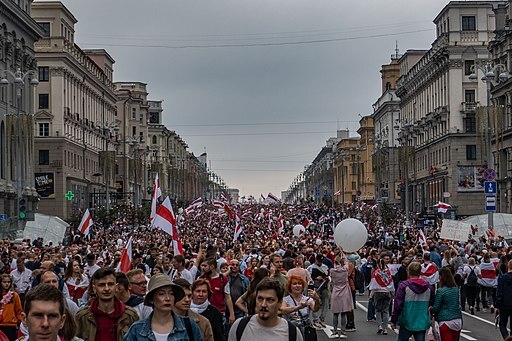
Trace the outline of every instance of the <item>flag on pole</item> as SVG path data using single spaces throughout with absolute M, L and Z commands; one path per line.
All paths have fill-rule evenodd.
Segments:
M 224 193 L 222 191 L 220 194 L 220 199 L 223 201 L 228 201 L 228 199 Z
M 173 233 L 173 228 L 176 224 L 176 219 L 169 197 L 166 197 L 163 203 L 159 207 L 152 224 L 154 228 L 159 228 L 170 235 L 174 234 Z
M 218 208 L 223 209 L 230 219 L 234 219 L 234 215 L 232 211 L 227 204 L 219 200 L 213 200 L 213 205 Z
M 89 209 L 87 209 L 83 216 L 79 226 L 78 229 L 82 234 L 87 235 L 90 233 L 90 227 L 94 226 L 93 225 L 93 222 Z
M 284 225 L 283 216 L 280 214 L 278 218 L 278 222 L 277 235 L 279 235 L 284 232 Z
M 446 203 L 444 203 L 440 201 L 439 201 L 437 205 L 438 211 L 438 212 L 442 213 L 446 213 L 450 207 L 452 206 Z
M 306 216 L 302 222 L 302 226 L 303 224 L 304 228 L 307 228 L 309 226 L 310 222 L 308 218 Z
M 423 230 L 420 229 L 419 232 L 419 236 L 418 236 L 420 243 L 422 246 L 427 244 L 425 234 L 424 236 Z
M 155 218 L 157 210 L 157 202 L 158 198 L 160 198 L 162 194 L 161 193 L 160 183 L 158 173 L 157 173 L 155 177 L 155 180 L 153 188 L 153 193 L 151 207 L 150 220 L 150 222 L 152 225 Z
M 180 236 L 176 225 L 173 225 L 172 230 L 173 231 L 172 236 L 172 240 L 174 255 L 184 255 L 184 253 L 183 248 Z
M 263 200 L 267 199 L 262 195 L 264 194 L 260 194 L 260 195 Z
M 116 269 L 116 271 L 125 273 L 131 270 L 132 256 L 132 237 L 130 237 L 122 253 L 120 261 Z
M 267 198 L 271 199 L 277 202 L 280 200 L 276 197 L 276 196 L 271 193 L 268 193 L 268 194 Z
M 195 199 L 184 211 L 188 214 L 192 212 L 197 208 L 202 206 L 202 198 L 200 197 L 196 199 Z
M 237 212 L 235 215 L 235 224 L 234 237 L 233 242 L 236 242 L 238 239 L 242 231 L 241 220 L 240 216 Z

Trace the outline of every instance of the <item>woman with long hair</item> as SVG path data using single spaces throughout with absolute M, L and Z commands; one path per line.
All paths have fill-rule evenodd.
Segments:
M 458 340 L 462 329 L 462 315 L 460 305 L 459 291 L 452 272 L 449 267 L 446 266 L 440 269 L 440 287 L 436 292 L 434 305 L 429 309 L 439 324 L 441 340 L 444 341 L 454 341 Z
M 270 276 L 270 270 L 266 268 L 259 268 L 254 272 L 254 276 L 252 280 L 249 285 L 248 289 L 243 295 L 239 297 L 235 303 L 236 307 L 246 314 L 251 315 L 255 315 L 255 309 L 256 289 L 257 285 L 265 278 Z
M 247 269 L 245 269 L 244 274 L 249 280 L 250 282 L 252 279 L 254 274 L 258 267 L 258 260 L 256 257 L 252 257 L 247 261 L 248 265 Z
M 441 262 L 442 267 L 449 266 L 453 266 L 452 263 L 453 262 L 452 259 L 451 250 L 446 250 L 444 253 L 443 258 Z
M 87 277 L 82 273 L 82 269 L 79 262 L 76 260 L 72 260 L 68 265 L 65 272 L 64 279 L 67 287 L 69 291 L 70 296 L 74 302 L 78 304 L 79 300 L 81 300 L 83 296 L 89 285 L 89 281 Z
M 270 257 L 269 255 L 265 255 L 261 260 L 258 266 L 260 268 L 262 267 L 270 269 Z
M 22 320 L 22 313 L 23 311 L 20 296 L 13 289 L 13 282 L 11 276 L 7 274 L 0 275 L 1 289 L 0 304 L 1 310 L 2 322 L 0 322 L 0 331 L 4 333 L 8 338 L 10 340 L 17 340 L 17 333 L 18 325 Z

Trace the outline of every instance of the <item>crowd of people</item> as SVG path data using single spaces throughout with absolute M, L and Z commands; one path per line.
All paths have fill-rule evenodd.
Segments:
M 494 314 L 499 317 L 499 327 L 504 340 L 508 337 L 507 323 L 512 315 L 512 250 L 503 239 L 490 234 L 468 236 L 468 240 L 452 241 L 439 238 L 439 225 L 405 227 L 405 214 L 398 210 L 384 221 L 379 220 L 374 206 L 334 208 L 309 205 L 262 204 L 232 204 L 232 212 L 205 204 L 182 213 L 176 218 L 181 248 L 176 247 L 176 240 L 163 231 L 148 225 L 135 226 L 121 216 L 112 226 L 94 226 L 86 237 L 74 231 L 68 245 L 55 244 L 41 239 L 20 242 L 0 240 L 1 332 L 0 339 L 63 340 L 251 340 L 258 339 L 287 340 L 317 340 L 317 331 L 324 330 L 333 337 L 345 339 L 357 334 L 354 315 L 358 295 L 368 295 L 367 321 L 376 321 L 376 335 L 387 335 L 389 328 L 398 329 L 398 340 L 424 340 L 428 332 L 439 336 L 439 340 L 458 340 L 462 327 L 462 310 L 472 314 Z M 338 222 L 359 212 L 368 232 L 367 243 L 357 252 L 346 252 L 334 243 L 333 232 Z M 121 271 L 123 252 L 130 237 L 132 241 L 129 270 Z M 306 231 L 294 236 L 293 227 L 299 223 Z M 235 234 L 235 226 L 242 227 L 242 233 Z

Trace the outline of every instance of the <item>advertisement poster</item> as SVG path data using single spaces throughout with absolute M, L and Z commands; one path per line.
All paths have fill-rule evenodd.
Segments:
M 37 192 L 41 198 L 55 198 L 55 194 L 54 173 L 52 172 L 45 173 L 34 173 L 35 177 L 35 187 Z
M 474 166 L 458 166 L 458 181 L 457 190 L 458 192 L 473 191 L 483 191 L 483 184 L 485 180 L 483 177 L 483 173 L 485 170 L 485 168 Z

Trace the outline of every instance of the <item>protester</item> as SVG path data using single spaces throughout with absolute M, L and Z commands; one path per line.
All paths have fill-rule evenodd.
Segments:
M 388 254 L 382 254 L 377 262 L 377 266 L 372 275 L 372 279 L 369 285 L 370 295 L 372 297 L 376 315 L 376 319 L 378 327 L 377 334 L 387 335 L 388 324 L 389 320 L 389 308 L 391 300 L 394 296 L 395 290 L 392 276 L 388 265 L 390 258 Z
M 334 266 L 330 271 L 331 281 L 332 279 L 331 309 L 333 316 L 333 334 L 341 338 L 347 338 L 346 334 L 347 314 L 354 309 L 354 301 L 353 303 L 352 293 L 349 282 L 349 263 L 344 256 L 339 255 L 335 257 Z M 342 322 L 341 323 L 338 329 L 338 321 Z
M 264 278 L 258 285 L 256 292 L 256 315 L 251 316 L 238 319 L 231 328 L 229 334 L 228 341 L 240 341 L 265 340 L 286 341 L 290 340 L 290 335 L 296 335 L 293 339 L 300 341 L 304 340 L 302 335 L 293 324 L 279 317 L 278 312 L 282 305 L 284 293 L 281 283 L 276 280 L 269 278 Z
M 135 322 L 130 328 L 123 339 L 127 341 L 143 339 L 159 340 L 163 339 L 168 340 L 182 340 L 187 339 L 195 341 L 203 341 L 201 333 L 195 321 L 176 315 L 173 311 L 175 303 L 183 298 L 184 294 L 183 290 L 178 286 L 165 274 L 161 274 L 151 277 L 148 287 L 148 292 L 145 298 L 144 303 L 153 307 L 153 311 L 150 316 L 142 320 Z
M 22 319 L 22 305 L 20 297 L 13 289 L 13 282 L 11 276 L 4 274 L 0 275 L 1 293 L 0 299 L 5 302 L 1 308 L 1 314 L 2 318 L 0 324 L 0 331 L 4 333 L 10 340 L 16 339 L 18 326 Z
M 440 269 L 440 288 L 436 291 L 434 304 L 431 308 L 430 311 L 434 316 L 440 327 L 440 336 L 442 341 L 455 341 L 459 340 L 460 333 L 462 329 L 462 315 L 460 307 L 459 291 L 456 284 L 451 270 L 448 265 Z
M 468 259 L 468 264 L 464 267 L 463 272 L 463 276 L 466 296 L 470 311 L 473 316 L 475 313 L 475 304 L 478 312 L 480 310 L 478 305 L 476 305 L 476 302 L 480 289 L 478 282 L 481 277 L 481 273 L 480 269 L 476 264 L 474 256 Z
M 211 325 L 215 341 L 225 341 L 223 319 L 221 314 L 218 309 L 213 306 L 209 303 L 209 297 L 211 297 L 211 291 L 210 284 L 207 280 L 199 278 L 191 286 L 192 294 L 191 311 L 199 314 L 207 318 Z
M 498 277 L 497 291 L 496 302 L 495 306 L 497 311 L 500 317 L 499 322 L 499 329 L 504 340 L 510 335 L 507 329 L 507 325 L 512 317 L 512 259 L 507 264 L 508 272 Z
M 400 326 L 398 337 L 398 341 L 407 341 L 412 335 L 416 341 L 421 341 L 425 340 L 425 334 L 431 324 L 428 307 L 434 304 L 434 291 L 430 283 L 421 278 L 422 265 L 418 262 L 413 261 L 408 266 L 408 279 L 400 284 L 397 290 L 394 302 L 394 307 L 391 322 L 392 329 L 396 329 L 396 325 Z

